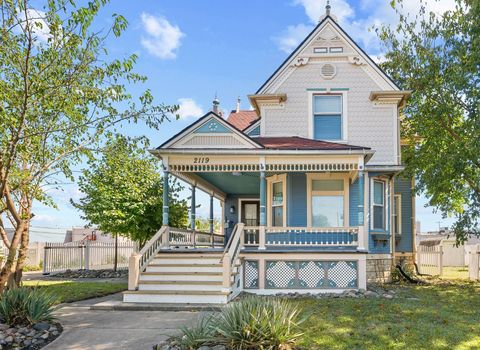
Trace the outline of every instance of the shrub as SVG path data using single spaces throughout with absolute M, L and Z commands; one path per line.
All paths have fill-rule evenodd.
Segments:
M 41 321 L 49 322 L 53 320 L 53 306 L 55 302 L 55 298 L 52 296 L 35 288 L 22 287 L 18 287 L 4 291 L 0 298 L 0 315 L 2 315 L 4 322 L 10 325 L 23 325 L 21 326 L 32 325 Z
M 204 344 L 224 344 L 228 349 L 243 350 L 264 349 L 262 350 L 290 349 L 302 334 L 298 330 L 300 324 L 305 321 L 306 317 L 301 318 L 299 310 L 287 300 L 283 299 L 263 297 L 248 297 L 238 302 L 230 304 L 217 315 L 207 320 L 203 319 L 195 328 L 184 329 L 180 343 L 183 349 L 195 349 Z
M 189 328 L 187 327 L 181 327 L 182 337 L 176 340 L 181 345 L 182 349 L 190 350 L 194 350 L 198 348 L 202 345 L 211 341 L 214 336 L 214 324 L 215 318 L 211 315 L 201 318 L 195 326 Z

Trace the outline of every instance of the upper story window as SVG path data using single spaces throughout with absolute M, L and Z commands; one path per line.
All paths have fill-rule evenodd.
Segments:
M 342 126 L 343 120 L 342 95 L 314 95 L 313 100 L 314 128 L 313 133 L 314 139 L 325 140 L 342 140 L 343 138 L 342 132 L 343 124 Z
M 381 181 L 376 181 L 376 179 L 373 183 L 373 229 L 384 230 L 386 229 L 385 212 L 386 212 L 385 207 L 385 182 Z

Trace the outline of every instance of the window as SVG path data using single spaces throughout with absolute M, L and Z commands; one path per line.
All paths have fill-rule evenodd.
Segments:
M 327 53 L 328 51 L 327 47 L 315 47 L 314 49 L 314 53 Z
M 330 47 L 330 53 L 342 53 L 343 51 L 343 47 Z
M 385 230 L 385 183 L 382 181 L 374 181 L 373 184 L 373 229 Z
M 313 102 L 314 126 L 314 139 L 325 140 L 340 140 L 343 138 L 342 131 L 342 95 L 313 95 Z
M 401 195 L 394 195 L 393 208 L 393 224 L 392 231 L 393 229 L 393 234 L 397 235 L 401 235 Z
M 284 202 L 283 183 L 281 182 L 274 182 L 272 185 L 272 226 L 283 226 L 283 220 L 284 216 L 283 207 Z
M 345 196 L 344 189 L 344 179 L 325 179 L 317 180 L 311 180 L 311 227 L 344 227 L 344 221 Z

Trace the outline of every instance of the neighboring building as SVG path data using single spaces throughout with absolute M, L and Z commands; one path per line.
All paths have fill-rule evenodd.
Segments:
M 88 241 L 92 241 L 106 243 L 115 243 L 115 237 L 110 234 L 105 234 L 97 229 L 93 228 L 72 227 L 72 229 L 66 231 L 64 243 Z M 129 240 L 119 235 L 118 240 L 119 243 L 123 243 L 130 242 Z
M 399 111 L 404 105 L 409 92 L 401 90 L 344 31 L 328 12 L 311 33 L 254 94 L 249 96 L 254 111 L 243 111 L 237 108 L 226 120 L 219 115 L 219 103 L 216 99 L 211 111 L 151 152 L 162 160 L 164 169 L 164 228 L 147 246 L 140 260 L 140 279 L 136 279 L 137 270 L 131 271 L 130 291 L 125 294 L 125 301 L 224 303 L 241 290 L 261 294 L 273 294 L 283 292 L 340 292 L 346 289 L 366 288 L 368 282 L 389 279 L 393 259 L 413 259 L 415 249 L 413 180 L 402 178 L 399 120 Z M 168 177 L 176 177 L 220 200 L 223 208 L 227 258 L 222 258 L 223 247 L 201 250 L 192 233 L 168 227 Z M 193 191 L 191 208 L 195 208 L 195 191 Z M 191 246 L 187 253 L 176 247 Z M 204 241 L 213 243 L 216 237 L 212 236 Z

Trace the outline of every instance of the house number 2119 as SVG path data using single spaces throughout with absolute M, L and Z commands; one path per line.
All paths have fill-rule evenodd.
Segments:
M 207 157 L 194 157 L 194 164 L 204 164 L 209 163 L 209 158 Z

